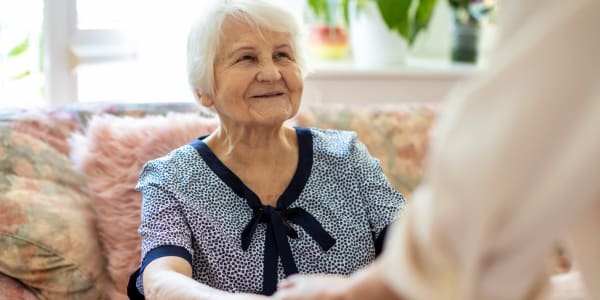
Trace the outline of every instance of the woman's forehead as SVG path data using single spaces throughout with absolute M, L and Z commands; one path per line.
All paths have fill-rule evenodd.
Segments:
M 227 17 L 224 21 L 221 34 L 221 46 L 226 48 L 233 47 L 237 44 L 251 44 L 259 42 L 266 42 L 269 44 L 287 44 L 292 47 L 292 40 L 291 33 L 287 32 L 274 31 L 249 20 L 231 17 Z

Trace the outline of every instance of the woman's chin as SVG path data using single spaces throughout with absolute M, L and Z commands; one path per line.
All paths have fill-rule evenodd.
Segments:
M 266 125 L 268 124 L 275 125 L 280 125 L 294 116 L 296 110 L 292 106 L 289 102 L 285 103 L 277 102 L 263 102 L 258 105 L 252 106 L 251 109 L 254 119 Z

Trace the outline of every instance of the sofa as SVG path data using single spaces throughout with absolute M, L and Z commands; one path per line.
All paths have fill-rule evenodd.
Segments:
M 16 109 L 0 112 L 0 299 L 126 299 L 126 286 L 129 275 L 139 264 L 140 241 L 136 231 L 139 221 L 141 195 L 134 188 L 141 166 L 146 162 L 213 130 L 217 126 L 216 119 L 193 103 L 151 103 L 147 104 L 75 104 L 33 109 Z M 391 183 L 410 200 L 410 193 L 420 181 L 430 127 L 441 105 L 433 103 L 408 103 L 385 105 L 349 105 L 327 103 L 304 105 L 289 125 L 354 130 L 373 156 L 379 158 L 383 169 Z

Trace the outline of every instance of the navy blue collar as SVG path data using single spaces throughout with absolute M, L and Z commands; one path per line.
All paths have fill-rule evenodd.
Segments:
M 241 238 L 241 245 L 244 252 L 248 249 L 258 223 L 267 223 L 267 229 L 265 239 L 263 285 L 263 294 L 270 295 L 276 291 L 278 258 L 281 258 L 283 268 L 286 276 L 298 273 L 287 237 L 297 238 L 297 232 L 288 224 L 291 222 L 303 228 L 321 247 L 325 252 L 335 244 L 335 240 L 326 232 L 318 221 L 309 213 L 300 207 L 288 208 L 300 195 L 310 176 L 313 162 L 313 143 L 311 131 L 307 128 L 295 127 L 298 143 L 299 156 L 296 171 L 290 183 L 278 200 L 275 207 L 267 205 L 262 205 L 257 195 L 244 184 L 239 177 L 224 165 L 204 142 L 202 137 L 190 143 L 215 174 L 233 190 L 239 197 L 244 198 L 249 206 L 253 211 L 253 216 L 243 231 Z
M 279 198 L 275 207 L 281 209 L 289 206 L 299 197 L 311 173 L 313 153 L 313 147 L 312 134 L 308 128 L 295 127 L 298 143 L 298 161 L 295 173 L 289 185 Z M 261 203 L 256 194 L 245 185 L 238 176 L 233 173 L 230 169 L 226 167 L 202 140 L 208 136 L 204 136 L 190 143 L 190 145 L 196 149 L 202 158 L 213 172 L 240 197 L 246 199 L 250 207 L 256 206 Z

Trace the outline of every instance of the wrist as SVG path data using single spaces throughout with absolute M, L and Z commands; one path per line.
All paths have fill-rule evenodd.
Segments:
M 352 294 L 352 279 L 348 277 L 342 277 L 338 282 L 338 284 L 330 289 L 326 298 L 326 299 L 337 300 L 349 300 L 351 299 L 350 295 Z
M 345 283 L 343 300 L 377 299 L 384 300 L 400 300 L 404 298 L 395 293 L 391 288 L 383 277 L 380 263 L 376 262 L 365 268 L 357 272 Z

